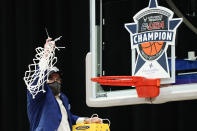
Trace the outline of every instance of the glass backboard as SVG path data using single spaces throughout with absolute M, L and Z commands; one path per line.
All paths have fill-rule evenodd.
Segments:
M 186 38 L 182 37 L 184 31 L 186 32 L 185 28 L 188 28 L 188 23 L 183 23 L 179 28 L 182 19 L 187 20 L 181 12 L 184 12 L 184 9 L 176 11 L 174 16 L 174 9 L 182 8 L 181 6 L 177 7 L 172 1 L 159 2 L 155 0 L 146 1 L 118 0 L 90 0 L 90 51 L 87 55 L 86 60 L 86 99 L 87 105 L 94 107 L 119 106 L 124 105 L 148 103 L 161 103 L 171 101 L 195 99 L 197 98 L 197 63 L 195 55 L 196 46 L 190 47 L 188 48 L 184 41 L 189 41 L 190 37 Z M 169 73 L 169 77 L 161 77 L 161 82 L 160 95 L 155 98 L 138 98 L 135 87 L 117 86 L 103 86 L 91 81 L 91 78 L 102 76 L 121 76 L 136 75 L 135 73 L 138 63 L 141 63 L 140 58 L 146 62 L 145 57 L 139 54 L 141 46 L 134 48 L 135 43 L 132 44 L 132 40 L 142 42 L 137 38 L 141 32 L 145 41 L 142 43 L 146 43 L 145 35 L 145 31 L 151 32 L 151 29 L 145 28 L 149 25 L 148 27 L 155 27 L 154 33 L 158 33 L 158 41 L 160 35 L 162 40 L 166 42 L 166 45 L 162 47 L 164 51 L 162 60 L 162 55 L 155 57 L 151 53 L 147 59 L 156 59 L 161 66 L 165 60 L 167 63 L 166 67 L 170 70 L 165 70 Z M 174 38 L 165 39 L 165 32 L 168 33 L 168 31 L 173 33 Z M 164 21 L 166 26 L 162 26 L 162 22 L 160 22 L 159 28 L 156 19 L 160 19 L 160 21 Z M 133 26 L 137 27 L 134 32 L 139 34 L 136 35 L 132 32 Z M 150 51 L 156 50 L 155 45 Z M 188 30 L 188 33 L 193 33 L 192 30 Z M 196 35 L 191 38 L 193 39 L 197 39 Z M 152 66 L 149 63 L 146 68 Z M 157 34 L 154 34 L 155 38 Z M 166 40 L 171 40 L 170 42 Z

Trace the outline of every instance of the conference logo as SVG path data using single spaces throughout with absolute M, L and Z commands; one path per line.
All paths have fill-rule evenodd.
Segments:
M 80 126 L 75 128 L 77 129 L 75 130 L 86 130 L 91 127 L 89 126 Z
M 133 18 L 134 19 L 134 23 L 129 23 L 125 24 L 125 28 L 127 29 L 130 34 L 131 46 L 131 48 L 137 50 L 137 56 L 135 64 L 135 70 L 133 75 L 138 76 L 142 76 L 150 78 L 170 78 L 169 68 L 168 61 L 167 50 L 169 46 L 173 46 L 175 45 L 175 41 L 176 31 L 178 27 L 181 23 L 182 22 L 182 18 L 173 18 L 173 12 L 167 8 L 160 6 L 158 6 L 157 0 L 151 0 L 149 1 L 149 5 L 147 8 L 143 9 L 136 14 Z

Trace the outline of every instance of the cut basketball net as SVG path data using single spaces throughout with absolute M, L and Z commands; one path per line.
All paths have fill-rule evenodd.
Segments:
M 29 70 L 25 72 L 24 80 L 27 87 L 27 88 L 32 95 L 33 99 L 40 91 L 45 92 L 44 87 L 44 83 L 46 82 L 47 78 L 48 75 L 51 70 L 54 66 L 57 61 L 57 57 L 55 57 L 55 49 L 60 50 L 60 48 L 66 48 L 64 47 L 56 47 L 55 42 L 59 40 L 60 40 L 61 36 L 52 41 L 49 41 L 49 43 L 47 47 L 47 49 L 40 47 L 36 48 L 36 54 L 34 59 L 33 60 L 33 64 L 30 64 L 28 67 Z
M 101 76 L 103 77 L 99 77 L 91 78 L 92 81 L 97 82 L 101 85 L 121 86 L 135 86 L 137 91 L 138 97 L 143 98 L 150 98 L 157 97 L 159 95 L 160 89 L 159 91 L 160 83 L 160 79 L 150 79 L 142 77 L 136 76 Z

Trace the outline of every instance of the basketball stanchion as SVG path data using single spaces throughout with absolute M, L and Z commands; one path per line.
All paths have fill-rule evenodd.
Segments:
M 103 76 L 99 77 L 91 78 L 91 80 L 100 84 L 101 85 L 121 86 L 135 86 L 135 87 L 137 91 L 138 97 L 143 98 L 150 98 L 157 97 L 159 95 L 160 89 L 160 79 L 154 79 L 146 78 L 138 76 Z

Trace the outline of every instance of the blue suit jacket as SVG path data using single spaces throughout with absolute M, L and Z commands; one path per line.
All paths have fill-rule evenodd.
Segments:
M 30 124 L 30 131 L 57 131 L 58 128 L 60 124 L 62 117 L 60 109 L 58 104 L 51 90 L 45 82 L 44 88 L 46 92 L 45 93 L 41 92 L 38 93 L 34 99 L 33 99 L 31 94 L 27 90 L 27 111 Z M 76 121 L 78 118 L 78 116 L 72 115 L 72 113 L 70 111 L 70 105 L 68 101 L 68 98 L 62 93 L 61 92 L 60 99 L 62 100 L 63 104 L 64 105 L 68 115 L 68 119 L 71 131 L 72 131 L 72 125 L 76 123 Z

